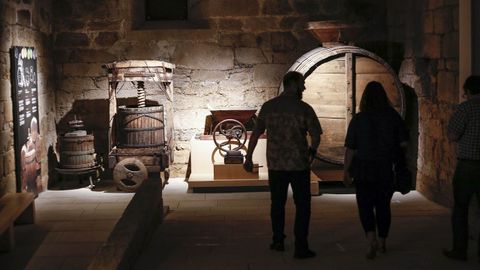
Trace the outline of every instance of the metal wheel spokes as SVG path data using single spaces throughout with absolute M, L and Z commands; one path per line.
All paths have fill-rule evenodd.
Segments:
M 242 123 L 234 119 L 225 119 L 216 125 L 213 131 L 213 139 L 215 144 L 219 150 L 224 152 L 231 151 L 236 151 L 240 149 L 245 145 L 247 138 L 247 133 L 246 129 Z

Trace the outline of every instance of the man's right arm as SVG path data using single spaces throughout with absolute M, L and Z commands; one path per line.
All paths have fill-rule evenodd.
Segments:
M 244 166 L 243 166 L 246 171 L 251 172 L 253 171 L 253 164 L 252 157 L 253 153 L 258 141 L 260 134 L 254 130 L 250 136 L 247 151 L 247 155 L 246 153 L 245 159 Z
M 450 141 L 458 141 L 461 137 L 463 134 L 466 127 L 466 113 L 464 109 L 459 107 L 454 113 L 450 119 L 448 124 L 447 131 L 447 136 Z
M 253 171 L 253 163 L 252 159 L 253 153 L 258 142 L 259 137 L 263 134 L 265 130 L 265 126 L 262 113 L 261 111 L 258 117 L 254 128 L 249 138 L 249 144 L 248 142 L 247 152 L 245 157 L 245 161 L 243 166 L 246 171 L 251 172 Z

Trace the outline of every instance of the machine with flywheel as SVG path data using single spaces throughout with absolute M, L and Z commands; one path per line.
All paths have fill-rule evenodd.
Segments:
M 207 116 L 205 123 L 205 129 L 204 134 L 199 134 L 192 138 L 190 142 L 191 152 L 190 165 L 190 173 L 188 177 L 188 181 L 189 189 L 195 191 L 204 188 L 241 187 L 268 187 L 268 173 L 265 154 L 266 150 L 266 137 L 262 136 L 259 140 L 255 151 L 253 155 L 254 167 L 254 172 L 246 172 L 243 168 L 244 156 L 246 153 L 249 135 L 254 124 L 256 110 L 246 109 L 233 109 L 231 110 L 211 110 L 211 115 Z

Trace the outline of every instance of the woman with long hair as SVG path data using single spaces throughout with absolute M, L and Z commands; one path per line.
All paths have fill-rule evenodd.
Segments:
M 391 221 L 390 203 L 394 190 L 394 184 L 393 165 L 399 153 L 406 145 L 408 137 L 402 118 L 392 107 L 381 83 L 372 80 L 366 86 L 360 102 L 360 112 L 353 117 L 348 127 L 345 143 L 346 150 L 345 155 L 344 183 L 349 187 L 352 183 L 352 177 L 355 184 L 357 204 L 361 223 L 368 241 L 367 258 L 371 259 L 375 258 L 377 251 L 386 252 L 386 239 L 388 235 Z

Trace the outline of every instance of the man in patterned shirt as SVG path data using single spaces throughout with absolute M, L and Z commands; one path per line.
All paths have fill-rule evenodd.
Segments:
M 468 211 L 471 198 L 475 193 L 480 202 L 480 76 L 470 76 L 465 82 L 463 86 L 467 100 L 459 105 L 449 121 L 448 128 L 448 136 L 449 140 L 456 142 L 458 147 L 457 159 L 457 163 L 452 183 L 453 187 L 454 204 L 452 214 L 453 246 L 453 250 L 444 250 L 444 255 L 451 259 L 460 260 L 467 260 L 468 232 Z M 480 236 L 479 238 L 478 254 L 480 262 Z
M 250 137 L 244 167 L 248 172 L 253 170 L 252 155 L 260 135 L 267 131 L 267 160 L 271 198 L 271 218 L 273 234 L 271 250 L 284 251 L 284 243 L 285 207 L 289 183 L 292 187 L 293 195 L 296 208 L 294 231 L 295 237 L 295 252 L 294 257 L 300 259 L 314 257 L 316 253 L 309 249 L 307 238 L 308 234 L 311 208 L 310 177 L 310 165 L 320 143 L 321 127 L 313 108 L 302 100 L 302 93 L 305 89 L 303 75 L 297 72 L 288 72 L 283 79 L 284 91 L 278 96 L 264 103 L 259 113 L 255 127 Z M 310 146 L 307 140 L 307 132 L 310 137 Z

